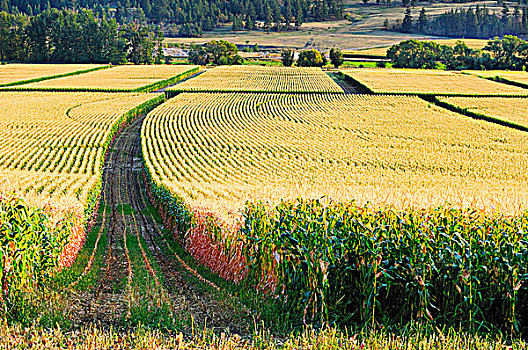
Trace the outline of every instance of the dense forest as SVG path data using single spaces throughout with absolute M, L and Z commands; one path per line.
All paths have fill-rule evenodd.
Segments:
M 255 29 L 259 27 L 265 30 L 292 30 L 298 28 L 304 21 L 322 21 L 341 18 L 343 14 L 343 0 L 120 0 L 116 1 L 100 0 L 0 0 L 0 10 L 13 14 L 21 13 L 32 16 L 53 8 L 60 9 L 72 9 L 87 8 L 91 9 L 100 17 L 114 18 L 117 23 L 125 23 L 132 19 L 146 19 L 149 23 L 162 24 L 170 35 L 193 36 L 199 36 L 204 31 L 211 30 L 223 23 L 232 23 L 233 30 L 246 29 Z
M 524 6 L 520 6 L 508 7 L 505 3 L 500 14 L 492 12 L 485 6 L 478 5 L 474 8 L 451 10 L 433 18 L 429 18 L 424 7 L 415 18 L 413 14 L 411 8 L 407 8 L 405 15 L 402 21 L 394 24 L 391 28 L 390 23 L 385 23 L 386 29 L 395 29 L 404 32 L 413 32 L 434 35 L 452 37 L 477 38 L 488 38 L 496 36 L 511 35 L 524 35 L 528 34 L 528 7 Z
M 35 62 L 102 63 L 117 63 L 132 62 L 137 64 L 144 63 L 151 63 L 156 55 L 158 60 L 162 58 L 161 52 L 154 55 L 156 48 L 160 49 L 164 34 L 138 21 L 120 25 L 113 19 L 99 18 L 90 10 L 83 9 L 78 11 L 50 9 L 34 16 L 19 14 L 15 15 L 0 11 L 0 60 L 5 61 Z

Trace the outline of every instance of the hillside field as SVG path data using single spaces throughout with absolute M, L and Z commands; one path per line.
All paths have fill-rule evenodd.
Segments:
M 366 58 L 386 58 L 387 51 L 391 46 L 380 46 L 382 47 L 367 48 L 363 49 L 351 50 L 343 50 L 343 54 L 347 57 Z M 487 44 L 489 40 L 475 39 L 441 39 L 431 38 L 430 40 L 441 45 L 446 45 L 454 47 L 459 40 L 463 41 L 469 48 L 476 49 L 483 49 Z
M 348 20 L 342 20 L 304 23 L 299 30 L 283 31 L 279 32 L 271 31 L 269 33 L 264 30 L 250 31 L 245 30 L 233 31 L 231 23 L 227 23 L 211 31 L 207 31 L 200 37 L 169 37 L 164 40 L 169 44 L 201 44 L 213 40 L 227 40 L 241 47 L 258 44 L 261 49 L 279 50 L 285 48 L 300 49 L 315 48 L 321 51 L 328 51 L 333 47 L 337 47 L 347 52 L 362 54 L 384 56 L 388 47 L 408 39 L 427 40 L 433 40 L 443 44 L 453 45 L 457 39 L 453 39 L 412 33 L 405 33 L 383 30 L 384 21 L 389 19 L 389 24 L 393 25 L 404 18 L 405 8 L 399 0 L 391 1 L 390 5 L 378 4 L 373 0 L 365 3 L 361 0 L 345 0 L 345 10 Z M 426 9 L 427 14 L 430 18 L 448 11 L 462 8 L 466 9 L 470 7 L 475 8 L 476 2 L 443 2 L 439 3 L 419 2 L 415 7 L 411 7 L 413 18 L 416 22 L 422 6 Z M 485 6 L 492 12 L 500 13 L 503 8 L 494 1 L 478 1 L 479 6 Z M 487 42 L 483 40 L 464 39 L 471 48 L 483 48 Z M 506 1 L 507 5 L 513 8 L 517 3 Z
M 503 211 L 515 211 L 525 202 L 527 185 L 523 170 L 528 158 L 525 154 L 525 145 L 528 140 L 525 133 L 458 115 L 430 104 L 416 97 L 305 95 L 186 93 L 173 98 L 149 114 L 142 130 L 145 163 L 157 182 L 165 185 L 192 206 L 225 213 L 238 213 L 247 200 L 254 202 L 262 200 L 275 204 L 283 200 L 327 197 L 339 201 L 359 200 L 362 204 L 367 202 L 424 207 L 437 206 L 447 202 L 464 207 L 499 208 Z

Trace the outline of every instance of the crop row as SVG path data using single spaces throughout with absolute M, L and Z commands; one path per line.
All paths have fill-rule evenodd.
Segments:
M 410 319 L 433 324 L 438 327 L 451 326 L 474 332 L 497 330 L 513 335 L 528 334 L 528 217 L 524 215 L 513 217 L 496 214 L 487 215 L 474 210 L 445 207 L 426 209 L 362 206 L 355 203 L 325 203 L 315 200 L 284 202 L 272 208 L 262 204 L 249 204 L 244 210 L 244 223 L 239 232 L 246 241 L 245 250 L 249 269 L 248 280 L 254 283 L 263 283 L 262 276 L 270 276 L 275 293 L 288 310 L 303 317 L 305 322 L 328 320 L 346 324 L 404 324 Z
M 3 125 L 2 142 L 0 149 L 0 167 L 4 169 L 81 174 L 98 174 L 101 170 L 105 143 L 112 131 L 112 127 L 120 117 L 132 107 L 154 98 L 145 94 L 126 95 L 84 94 L 64 94 L 38 93 L 21 95 L 17 93 L 0 93 L 0 100 L 5 108 L 0 119 Z
M 169 95 L 174 95 L 180 92 L 216 92 L 289 93 L 343 93 L 343 90 L 326 74 L 319 68 L 258 67 L 246 66 L 230 66 L 228 67 L 217 67 L 209 70 L 197 77 L 170 88 L 167 91 Z
M 246 200 L 268 200 L 272 202 L 309 196 L 329 196 L 337 200 L 357 199 L 363 202 L 386 202 L 422 206 L 439 205 L 447 201 L 458 204 L 500 209 L 512 213 L 524 202 L 525 186 L 524 168 L 528 161 L 525 150 L 527 136 L 523 133 L 448 112 L 416 97 L 348 95 L 242 94 L 188 93 L 177 96 L 150 113 L 143 127 L 143 146 L 146 162 L 157 182 L 165 184 L 194 207 L 203 203 L 226 218 L 243 206 Z

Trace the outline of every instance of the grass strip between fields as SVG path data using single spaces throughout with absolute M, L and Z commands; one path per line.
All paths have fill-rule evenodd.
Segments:
M 487 115 L 469 110 L 468 108 L 464 108 L 451 104 L 440 99 L 436 97 L 432 99 L 424 99 L 430 102 L 432 102 L 441 107 L 454 112 L 470 117 L 474 119 L 483 120 L 497 124 L 515 129 L 522 131 L 528 131 L 528 127 L 523 125 L 500 118 Z
M 497 82 L 514 86 L 523 88 L 528 89 L 528 84 L 512 80 L 504 78 L 505 77 L 496 76 L 495 77 L 487 78 L 489 80 Z
M 339 71 L 339 73 L 345 80 L 361 90 L 362 93 L 377 95 L 391 96 L 417 96 L 423 98 L 435 98 L 436 96 L 453 97 L 486 97 L 509 98 L 528 98 L 528 95 L 510 94 L 477 94 L 455 93 L 437 93 L 433 92 L 429 93 L 417 92 L 404 92 L 396 91 L 392 92 L 382 91 L 374 91 L 367 85 L 356 79 L 350 75 Z M 493 78 L 487 78 L 479 76 L 479 77 L 484 79 L 516 86 L 519 87 L 528 89 L 528 84 L 521 85 L 522 83 L 511 84 L 504 81 L 504 78 L 499 78 L 502 80 L 498 80 Z

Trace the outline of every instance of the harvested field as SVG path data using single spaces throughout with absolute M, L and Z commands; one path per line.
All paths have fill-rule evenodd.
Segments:
M 348 56 L 355 57 L 355 56 L 368 58 L 369 57 L 386 57 L 387 51 L 391 46 L 383 46 L 379 47 L 370 48 L 355 50 L 343 50 L 343 54 Z M 433 41 L 441 45 L 446 45 L 454 47 L 459 40 L 463 41 L 469 48 L 476 49 L 480 49 L 484 48 L 487 44 L 488 40 L 478 39 L 423 39 L 423 41 Z

